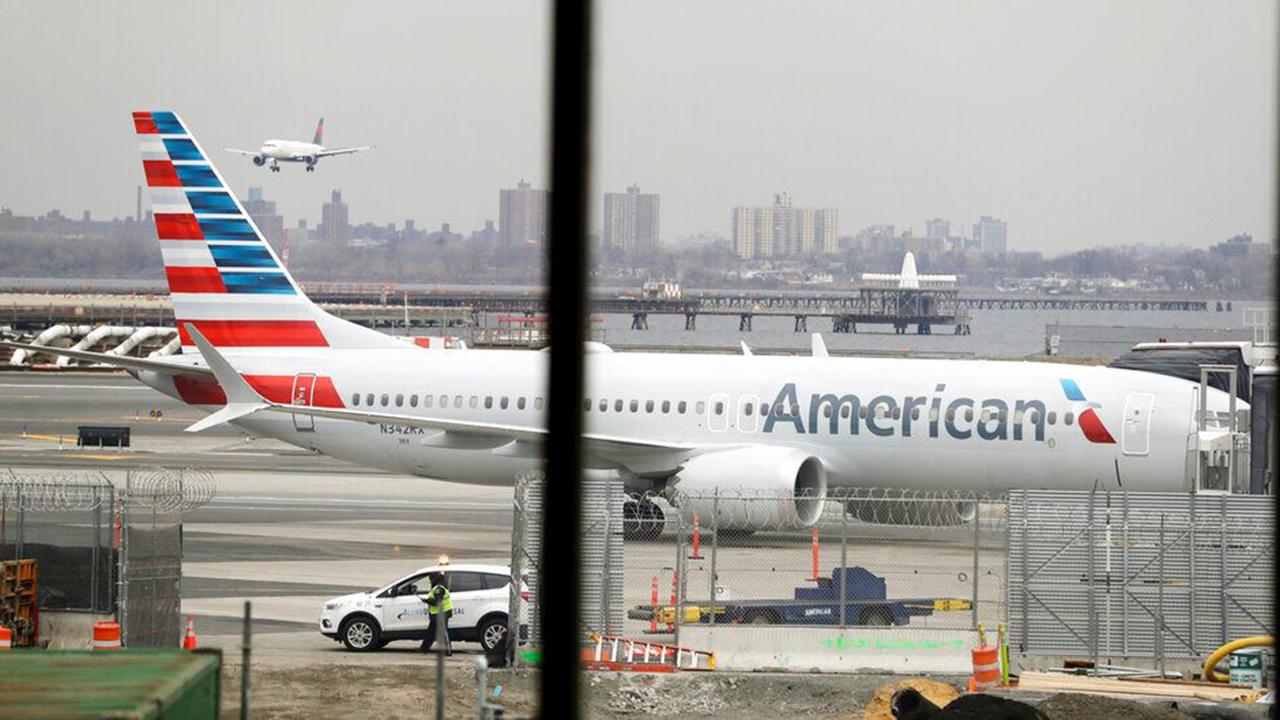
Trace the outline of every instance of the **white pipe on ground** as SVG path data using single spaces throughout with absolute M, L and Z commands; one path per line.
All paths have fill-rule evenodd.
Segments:
M 176 353 L 180 346 L 180 336 L 175 335 L 175 337 L 162 347 L 152 351 L 148 355 L 148 357 L 156 357 L 172 355 Z
M 112 337 L 129 337 L 137 330 L 133 327 L 121 326 L 110 326 L 104 325 L 93 329 L 70 348 L 74 350 L 90 350 L 104 339 Z M 59 356 L 54 364 L 58 367 L 68 367 L 72 360 L 69 356 Z
M 149 339 L 171 335 L 176 333 L 176 329 L 172 328 L 154 327 L 140 327 L 123 342 L 114 348 L 108 350 L 107 354 L 120 356 L 127 355 L 136 347 Z
M 92 326 L 82 325 L 73 326 L 65 324 L 58 324 L 48 328 L 35 338 L 30 344 L 46 346 L 54 340 L 71 335 L 82 335 L 92 331 Z M 22 366 L 31 353 L 24 349 L 16 349 L 10 358 L 10 366 Z

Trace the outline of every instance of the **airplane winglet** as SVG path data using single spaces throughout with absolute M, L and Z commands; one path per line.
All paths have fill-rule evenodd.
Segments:
M 830 356 L 824 341 L 820 333 L 813 333 L 811 337 L 812 357 L 819 358 L 825 358 Z
M 225 407 L 186 428 L 185 432 L 198 432 L 252 414 L 268 407 L 269 403 L 251 387 L 231 365 L 190 322 L 183 325 L 226 395 L 227 403 Z

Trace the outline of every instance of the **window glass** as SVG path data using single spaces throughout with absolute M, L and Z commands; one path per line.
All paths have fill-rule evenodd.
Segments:
M 492 409 L 493 405 L 493 396 L 485 396 L 484 401 L 484 405 L 485 409 Z
M 743 404 L 743 412 L 745 416 L 752 416 L 754 409 L 753 403 L 747 402 Z
M 367 393 L 365 397 L 366 397 L 365 402 L 366 405 L 373 406 L 375 402 L 375 397 L 373 393 Z
M 686 414 L 687 405 L 686 401 L 679 401 L 677 407 L 677 412 L 680 414 Z
M 428 574 L 423 574 L 414 576 L 403 581 L 390 589 L 387 595 L 392 597 L 396 596 L 416 594 L 424 594 L 430 590 L 430 580 Z
M 632 413 L 638 412 L 639 406 L 638 400 L 632 399 L 629 404 L 629 408 Z
M 664 414 L 669 414 L 671 407 L 671 402 L 668 400 L 663 400 L 661 407 L 661 412 Z
M 442 394 L 439 398 L 439 408 L 448 408 L 448 396 Z
M 930 421 L 937 421 L 939 418 L 939 409 L 936 407 L 932 407 L 929 412 L 929 417 Z
M 620 399 L 616 399 L 614 404 L 614 408 L 615 412 L 622 412 L 624 405 L 624 401 Z
M 866 405 L 859 407 L 859 417 L 864 420 L 868 414 L 868 410 Z
M 462 572 L 447 572 L 445 575 L 445 583 L 451 593 L 476 591 L 485 589 L 485 584 L 482 575 L 476 572 Z
M 797 404 L 792 404 L 790 409 L 792 417 L 798 417 L 800 413 L 800 406 Z
M 648 413 L 653 413 L 655 404 L 653 400 L 647 400 L 645 406 L 645 411 Z
M 1073 421 L 1073 412 L 1066 412 L 1063 416 L 1063 421 L 1065 425 L 1072 425 Z
M 695 406 L 695 410 L 696 414 L 700 416 L 704 414 L 706 409 L 706 405 L 704 401 L 697 401 Z
M 455 395 L 454 400 L 454 408 L 461 408 L 463 404 L 463 396 L 459 395 Z
M 431 408 L 433 405 L 434 395 L 423 395 L 423 408 Z
M 542 410 L 543 406 L 543 397 L 535 397 L 534 402 L 534 410 Z
M 852 406 L 848 404 L 843 404 L 841 408 L 841 418 L 847 419 L 851 416 L 852 412 Z
M 585 398 L 583 402 L 583 408 L 584 412 L 589 412 L 592 407 L 592 402 L 589 398 Z
M 418 394 L 411 394 L 409 398 L 409 403 L 411 407 L 418 407 Z
M 901 418 L 901 408 L 895 407 L 892 412 L 892 416 L 895 420 Z
M 721 401 L 717 401 L 714 407 L 714 411 L 715 415 L 719 416 L 724 414 L 725 408 L 725 403 Z
M 508 408 L 508 396 L 502 396 L 500 400 L 500 409 L 504 410 Z
M 355 392 L 352 396 L 352 406 L 360 406 L 360 394 Z
M 1047 414 L 1047 422 L 1050 426 L 1056 424 L 1056 420 L 1057 416 L 1056 411 L 1049 411 Z
M 389 405 L 389 395 L 384 393 L 380 398 L 380 404 L 385 407 Z
M 913 407 L 911 413 L 911 420 L 919 420 L 920 416 L 920 407 Z
M 472 409 L 476 409 L 479 403 L 479 399 L 477 395 L 473 395 L 469 397 L 468 406 Z
M 948 407 L 946 414 L 946 420 L 952 423 L 955 419 L 955 415 L 956 415 L 954 407 Z
M 510 578 L 504 575 L 491 573 L 483 573 L 482 576 L 486 589 L 493 590 L 507 588 L 510 584 Z
M 404 402 L 404 396 L 401 392 L 395 396 L 395 407 L 402 407 Z
M 526 400 L 524 396 L 522 396 L 517 399 L 517 410 L 524 410 L 526 406 Z
M 598 406 L 600 412 L 606 412 L 608 409 L 608 401 L 605 399 L 600 399 Z

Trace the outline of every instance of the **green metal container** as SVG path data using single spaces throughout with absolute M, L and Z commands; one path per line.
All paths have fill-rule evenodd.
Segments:
M 1261 648 L 1251 648 L 1234 651 L 1229 656 L 1229 684 L 1260 688 L 1263 684 L 1264 662 L 1264 654 Z
M 181 651 L 176 650 L 130 650 L 110 652 L 18 650 L 0 652 L 0 718 L 61 718 L 216 719 L 219 713 L 221 654 L 218 650 Z

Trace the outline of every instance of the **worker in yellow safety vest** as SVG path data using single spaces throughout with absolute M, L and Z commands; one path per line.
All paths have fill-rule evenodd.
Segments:
M 444 582 L 444 577 L 442 573 L 432 573 L 429 577 L 432 586 L 426 595 L 419 595 L 420 599 L 428 605 L 428 611 L 430 620 L 427 634 L 420 647 L 421 652 L 429 652 L 436 638 L 438 633 L 442 633 L 446 655 L 452 656 L 451 642 L 448 633 L 448 619 L 453 615 L 453 605 L 450 593 Z

